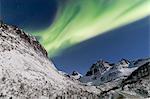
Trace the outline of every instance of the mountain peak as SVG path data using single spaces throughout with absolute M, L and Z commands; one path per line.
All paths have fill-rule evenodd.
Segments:
M 106 83 L 111 81 L 115 81 L 117 79 L 125 79 L 127 77 L 134 71 L 139 67 L 146 63 L 150 61 L 150 59 L 142 59 L 135 61 L 133 61 L 131 62 L 125 59 L 121 59 L 118 63 L 112 65 L 108 62 L 102 60 L 98 61 L 95 65 L 94 63 L 90 68 L 90 71 L 87 72 L 85 76 L 81 77 L 80 81 L 84 83 L 92 82 L 94 86 L 95 85 L 98 85 Z
M 130 63 L 131 62 L 123 58 L 115 65 L 125 68 L 128 67 Z
M 0 35 L 4 37 L 4 38 L 11 39 L 12 42 L 14 43 L 16 43 L 12 41 L 15 41 L 14 39 L 16 39 L 17 42 L 18 39 L 18 43 L 20 39 L 21 40 L 27 44 L 27 43 L 31 45 L 29 46 L 32 47 L 35 51 L 36 52 L 42 53 L 46 58 L 48 56 L 47 52 L 36 39 L 35 37 L 28 34 L 23 31 L 15 26 L 12 26 L 5 24 L 1 21 L 0 24 L 1 31 L 3 31 Z
M 92 65 L 90 69 L 87 73 L 86 75 L 88 76 L 97 74 L 98 72 L 100 74 L 104 72 L 109 68 L 111 67 L 109 63 L 109 62 L 102 60 L 97 61 L 95 64 Z

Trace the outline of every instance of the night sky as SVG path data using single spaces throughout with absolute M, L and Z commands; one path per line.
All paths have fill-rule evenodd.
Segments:
M 145 58 L 150 56 L 150 48 L 149 43 L 150 41 L 149 36 L 150 38 L 149 23 L 149 17 L 145 17 L 145 18 L 125 26 L 115 29 L 103 34 L 93 38 L 87 40 L 68 48 L 62 51 L 60 55 L 53 57 L 52 60 L 59 70 L 62 70 L 66 72 L 70 73 L 74 70 L 76 70 L 83 74 L 88 70 L 91 65 L 100 59 L 106 60 L 112 62 L 116 62 L 122 58 L 133 60 L 140 58 Z M 30 32 L 34 31 L 36 32 L 42 29 L 44 29 L 48 27 L 53 21 L 56 14 L 57 8 L 57 2 L 54 0 L 0 0 L 0 18 L 6 23 L 19 26 L 19 27 L 24 29 L 26 31 Z

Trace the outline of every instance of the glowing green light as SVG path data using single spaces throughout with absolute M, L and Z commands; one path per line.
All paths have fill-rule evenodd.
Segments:
M 86 40 L 106 32 L 111 30 L 125 25 L 143 18 L 149 15 L 150 13 L 150 0 L 58 0 L 59 3 L 56 17 L 53 23 L 50 27 L 45 30 L 39 32 L 37 35 L 42 37 L 41 42 L 48 51 L 50 56 L 51 57 L 52 57 L 58 54 L 64 49 L 72 46 Z

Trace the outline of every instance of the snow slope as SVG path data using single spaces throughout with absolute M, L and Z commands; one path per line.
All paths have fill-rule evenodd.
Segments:
M 94 87 L 85 87 L 78 84 L 80 83 L 75 82 L 61 74 L 55 67 L 53 63 L 49 60 L 47 56 L 47 52 L 45 50 L 39 43 L 35 38 L 27 34 L 21 30 L 14 26 L 10 26 L 1 23 L 0 26 L 0 98 L 4 98 L 23 99 L 27 98 L 32 99 L 53 98 L 62 97 L 68 97 L 72 96 L 79 97 L 83 96 L 87 97 L 92 93 L 92 97 L 97 97 L 97 93 L 100 91 Z

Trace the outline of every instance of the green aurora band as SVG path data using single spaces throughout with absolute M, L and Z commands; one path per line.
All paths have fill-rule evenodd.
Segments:
M 56 15 L 54 20 L 52 24 L 47 29 L 39 31 L 38 32 L 37 34 L 33 33 L 33 34 L 41 37 L 40 42 L 42 43 L 49 53 L 50 58 L 60 54 L 61 51 L 67 48 L 94 37 L 101 34 L 105 33 L 108 31 L 115 29 L 133 22 L 143 18 L 149 16 L 150 12 L 150 0 L 57 0 L 58 2 L 58 7 Z

